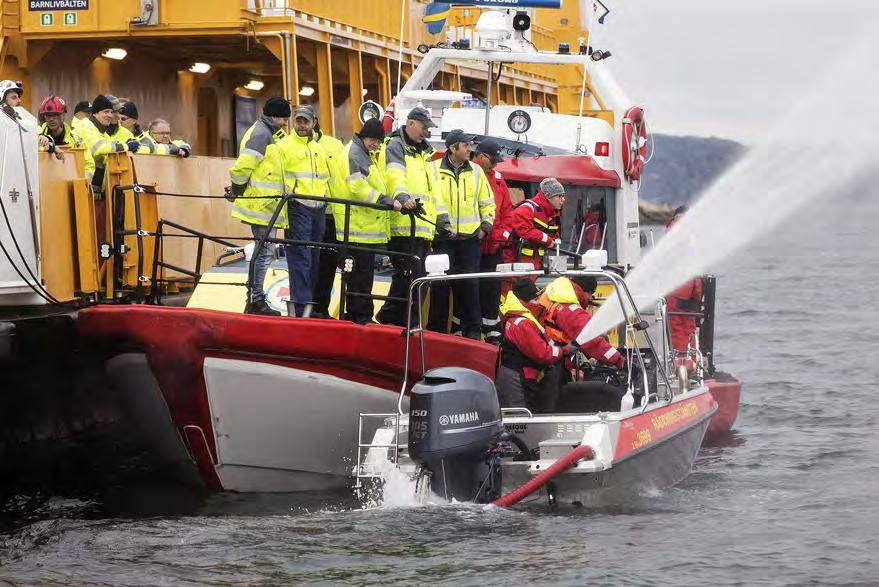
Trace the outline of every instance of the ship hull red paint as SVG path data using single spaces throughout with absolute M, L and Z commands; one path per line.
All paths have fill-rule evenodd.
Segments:
M 735 379 L 727 381 L 712 380 L 705 381 L 718 405 L 718 410 L 712 418 L 707 431 L 707 436 L 711 438 L 724 435 L 730 432 L 737 418 L 740 402 L 741 382 Z
M 406 342 L 399 327 L 376 325 L 363 326 L 341 321 L 251 316 L 208 310 L 147 306 L 97 306 L 80 311 L 79 328 L 82 336 L 107 344 L 114 354 L 142 354 L 167 408 L 167 416 L 207 487 L 215 491 L 229 488 L 222 481 L 222 450 L 218 455 L 218 431 L 206 379 L 206 359 L 236 362 L 291 373 L 312 373 L 321 380 L 341 380 L 373 390 L 372 395 L 386 391 L 393 404 L 402 382 Z M 494 379 L 497 351 L 496 347 L 466 339 L 427 333 L 425 337 L 426 369 L 450 365 L 467 367 Z M 417 347 L 418 337 L 413 337 L 409 361 L 410 385 L 422 377 L 422 369 Z M 350 392 L 352 409 L 356 409 L 357 392 Z M 311 390 L 301 388 L 298 395 Z M 336 423 L 327 420 L 328 428 Z

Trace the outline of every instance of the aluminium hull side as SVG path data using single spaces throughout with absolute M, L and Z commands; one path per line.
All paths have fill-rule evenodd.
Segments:
M 127 416 L 137 422 L 153 451 L 178 472 L 178 480 L 202 485 L 211 491 L 272 492 L 307 491 L 344 486 L 351 481 L 359 413 L 396 411 L 406 344 L 400 328 L 323 320 L 260 317 L 205 310 L 134 306 L 125 308 L 94 307 L 81 314 L 80 330 L 89 337 L 123 346 L 127 351 L 109 355 L 105 365 L 117 388 L 124 391 Z M 427 333 L 424 344 L 431 349 L 426 368 L 459 363 L 484 373 L 493 373 L 497 349 L 483 343 Z M 421 378 L 421 362 L 410 356 L 410 375 Z
M 592 424 L 582 418 L 563 416 L 551 417 L 549 422 L 530 424 L 528 418 L 504 418 L 507 429 L 524 436 L 525 443 L 532 447 L 536 438 L 543 438 L 543 445 L 552 444 L 549 456 L 542 447 L 542 461 L 508 461 L 504 463 L 503 479 L 504 493 L 522 485 L 565 453 L 581 443 L 592 447 L 595 453 L 592 459 L 583 461 L 556 477 L 550 484 L 556 504 L 594 506 L 626 502 L 652 489 L 659 489 L 677 484 L 689 475 L 703 440 L 711 418 L 716 413 L 717 405 L 707 388 L 703 387 L 677 397 L 670 403 L 651 407 L 642 413 L 637 409 L 627 413 L 606 415 L 603 419 L 592 417 Z M 527 501 L 539 503 L 548 496 L 546 487 L 530 497 Z M 582 430 L 580 438 L 571 438 L 571 432 Z M 538 430 L 528 431 L 532 425 Z

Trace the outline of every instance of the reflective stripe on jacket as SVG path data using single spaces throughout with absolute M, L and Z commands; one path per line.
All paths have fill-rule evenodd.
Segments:
M 368 151 L 359 137 L 355 136 L 344 148 L 337 161 L 334 186 L 335 197 L 363 202 L 391 204 L 393 200 L 386 194 L 387 190 L 382 175 L 377 166 L 374 156 Z M 389 220 L 389 211 L 356 206 L 350 206 L 349 241 L 355 243 L 381 244 L 388 242 Z M 337 240 L 342 241 L 344 237 L 345 207 L 337 204 L 333 209 Z
M 268 226 L 272 216 L 279 204 L 281 196 L 285 194 L 283 160 L 280 155 L 278 145 L 272 144 L 267 147 L 265 155 L 252 174 L 242 197 L 237 197 L 232 206 L 232 216 L 250 224 Z M 274 226 L 278 228 L 288 228 L 287 205 L 282 205 Z M 254 196 L 266 196 L 265 198 Z
M 489 237 L 481 244 L 482 255 L 488 255 L 494 253 L 502 246 L 506 246 L 512 234 L 512 220 L 513 208 L 508 187 L 501 173 L 494 170 L 486 176 L 494 194 L 495 206 L 495 220 Z
M 495 205 L 494 195 L 481 167 L 468 160 L 457 174 L 452 170 L 448 154 L 440 161 L 434 162 L 439 176 L 439 192 L 448 214 L 452 230 L 462 236 L 476 236 L 477 231 L 482 228 L 488 236 L 494 223 Z
M 230 170 L 231 185 L 233 193 L 239 196 L 244 194 L 253 173 L 264 159 L 268 145 L 276 143 L 286 136 L 286 132 L 275 124 L 270 118 L 263 116 L 246 131 L 239 145 L 239 154 L 237 160 Z
M 111 137 L 107 132 L 107 128 L 100 124 L 92 115 L 81 120 L 72 131 L 74 137 L 81 139 L 84 146 L 92 157 L 96 166 L 102 168 L 106 166 L 106 158 L 108 154 L 116 152 L 123 152 L 127 151 L 126 145 Z M 119 136 L 118 130 L 113 136 Z
M 60 142 L 56 140 L 52 136 L 47 124 L 43 123 L 40 127 L 40 134 L 47 136 L 54 142 L 56 147 L 76 148 L 77 141 L 82 143 L 81 147 L 84 153 L 83 165 L 83 169 L 79 170 L 87 179 L 91 180 L 95 172 L 95 162 L 88 148 L 84 148 L 84 143 L 74 135 L 72 129 L 68 124 L 64 123 L 64 135 Z M 41 151 L 46 149 L 40 148 Z
M 447 212 L 439 192 L 439 179 L 432 161 L 435 150 L 425 141 L 418 145 L 410 145 L 403 136 L 406 131 L 402 127 L 396 134 L 386 139 L 379 156 L 379 168 L 383 171 L 385 184 L 391 197 L 405 201 L 405 195 L 420 201 L 424 208 L 426 220 L 415 218 L 415 237 L 427 240 L 433 240 L 436 230 L 434 223 L 441 226 L 448 222 Z M 390 212 L 390 235 L 408 237 L 411 232 L 410 216 L 397 212 Z
M 535 197 L 524 201 L 513 212 L 513 227 L 516 235 L 522 242 L 520 251 L 522 256 L 527 257 L 543 256 L 546 247 L 550 245 L 558 238 L 560 213 L 548 201 L 540 191 Z
M 336 194 L 334 186 L 336 175 L 335 168 L 340 158 L 345 145 L 339 140 L 332 136 L 320 132 L 315 134 L 317 135 L 316 141 L 324 150 L 327 160 L 327 165 L 330 176 L 328 182 L 328 196 L 333 197 L 343 197 Z M 329 214 L 333 212 L 331 204 L 327 204 L 326 214 Z
M 278 142 L 277 148 L 283 162 L 284 172 L 284 177 L 287 193 L 300 195 L 326 197 L 329 179 L 329 170 L 327 166 L 327 159 L 324 149 L 310 137 L 301 137 L 294 132 Z M 324 202 L 309 200 L 295 200 L 308 207 L 313 208 L 324 206 Z

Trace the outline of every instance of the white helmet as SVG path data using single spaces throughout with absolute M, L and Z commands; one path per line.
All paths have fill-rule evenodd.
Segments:
M 16 82 L 11 80 L 4 80 L 0 82 L 0 100 L 4 99 L 8 91 L 16 91 L 20 97 L 23 93 L 23 89 L 20 82 Z

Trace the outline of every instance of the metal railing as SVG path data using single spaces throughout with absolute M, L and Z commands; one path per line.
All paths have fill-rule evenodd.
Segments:
M 650 386 L 647 376 L 648 369 L 635 332 L 639 332 L 647 342 L 647 346 L 655 358 L 660 357 L 647 330 L 648 325 L 642 318 L 635 302 L 622 277 L 613 271 L 573 269 L 555 272 L 535 270 L 526 271 L 488 272 L 451 275 L 429 275 L 415 279 L 410 285 L 408 305 L 406 337 L 403 380 L 398 401 L 398 414 L 404 414 L 402 404 L 409 381 L 409 368 L 411 340 L 414 333 L 419 333 L 419 350 L 422 375 L 426 370 L 423 309 L 423 290 L 432 283 L 446 281 L 457 281 L 469 279 L 502 279 L 556 275 L 561 276 L 584 276 L 601 277 L 611 282 L 620 295 L 617 296 L 624 316 L 634 316 L 635 320 L 626 323 L 627 335 L 624 341 L 624 349 L 629 350 L 629 340 L 632 345 L 631 357 L 637 357 L 643 379 L 644 393 L 642 412 L 647 408 L 651 398 Z M 664 366 L 655 361 L 666 387 L 670 392 L 666 400 L 672 401 L 672 385 Z M 417 326 L 412 327 L 413 321 L 412 311 L 413 307 L 417 308 L 418 314 Z M 632 385 L 630 369 L 627 384 Z M 627 357 L 629 364 L 631 358 Z
M 166 219 L 159 219 L 154 231 L 144 228 L 140 197 L 144 195 L 212 199 L 226 199 L 221 196 L 160 192 L 151 187 L 134 184 L 114 186 L 112 193 L 113 203 L 113 240 L 112 244 L 115 291 L 124 292 L 124 257 L 129 251 L 124 241 L 126 237 L 134 237 L 136 241 L 136 256 L 135 267 L 138 278 L 132 294 L 136 301 L 157 304 L 161 303 L 162 285 L 171 281 L 162 277 L 160 269 L 168 269 L 190 277 L 197 285 L 203 274 L 201 267 L 205 241 L 229 247 L 238 247 L 237 242 L 252 242 L 254 237 L 212 235 Z M 278 201 L 268 222 L 266 235 L 256 241 L 255 250 L 248 264 L 248 278 L 246 283 L 218 283 L 217 285 L 247 286 L 254 289 L 256 252 L 269 243 L 335 250 L 344 258 L 350 252 L 363 252 L 405 259 L 414 265 L 424 261 L 415 254 L 416 218 L 424 218 L 421 207 L 412 211 L 400 210 L 410 217 L 409 252 L 392 251 L 385 248 L 364 247 L 350 241 L 351 206 L 387 211 L 394 211 L 393 206 L 338 198 L 291 194 L 275 197 Z M 341 242 L 310 241 L 268 236 L 277 230 L 278 220 L 289 202 L 303 200 L 343 206 L 345 210 Z M 165 238 L 195 238 L 197 242 L 194 268 L 190 269 L 166 262 L 163 257 L 163 243 Z M 348 272 L 342 270 L 339 317 L 344 318 L 347 298 L 358 296 L 378 300 L 408 302 L 408 299 L 369 293 L 348 292 Z M 144 275 L 146 242 L 147 237 L 155 237 L 150 277 Z M 126 227 L 126 191 L 133 194 L 134 227 Z M 235 199 L 270 199 L 270 197 L 242 196 Z M 178 232 L 168 233 L 165 228 L 172 228 Z M 146 296 L 147 283 L 151 288 Z

